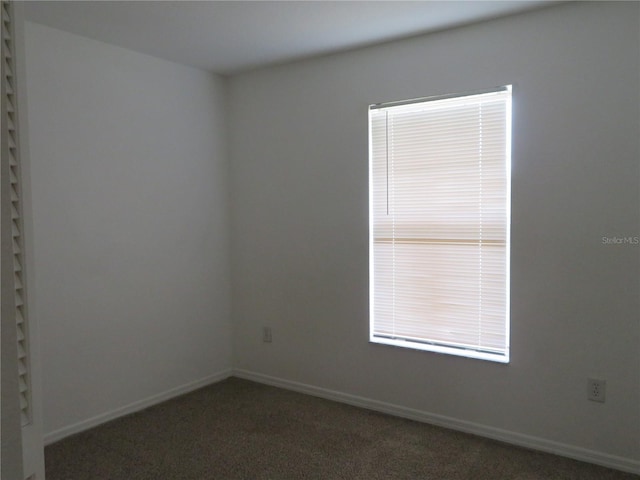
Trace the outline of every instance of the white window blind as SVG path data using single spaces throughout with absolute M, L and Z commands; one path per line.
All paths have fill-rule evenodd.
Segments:
M 489 92 L 374 106 L 370 107 L 370 213 L 371 221 L 370 250 L 371 315 L 370 340 L 375 342 L 507 362 L 509 357 L 509 292 L 510 134 L 511 88 L 503 87 Z

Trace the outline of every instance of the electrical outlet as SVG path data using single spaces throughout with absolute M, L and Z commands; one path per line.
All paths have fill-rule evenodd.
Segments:
M 606 386 L 606 381 L 601 379 L 597 379 L 589 378 L 587 381 L 587 398 L 592 401 L 604 403 L 605 402 Z
M 264 328 L 263 326 L 263 342 L 266 343 L 271 343 L 272 341 L 272 332 L 271 327 L 269 327 L 265 326 Z

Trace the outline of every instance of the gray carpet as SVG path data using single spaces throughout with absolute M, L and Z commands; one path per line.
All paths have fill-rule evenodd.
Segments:
M 435 427 L 235 378 L 230 379 L 103 425 L 48 446 L 45 450 L 47 480 L 152 480 L 179 479 L 183 480 L 236 479 L 386 479 L 481 480 L 488 479 L 547 480 L 551 479 L 600 480 L 636 480 L 640 477 L 548 454 L 539 453 L 470 435 Z

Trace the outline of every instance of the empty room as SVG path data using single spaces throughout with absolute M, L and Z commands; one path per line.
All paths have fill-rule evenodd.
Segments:
M 2 282 L 0 472 L 3 480 L 229 479 L 632 479 L 640 476 L 640 2 L 560 1 L 279 1 L 2 2 Z

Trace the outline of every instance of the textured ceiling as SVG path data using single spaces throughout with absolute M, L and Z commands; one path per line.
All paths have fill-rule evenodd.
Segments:
M 444 29 L 559 3 L 543 1 L 61 1 L 34 1 L 24 3 L 26 18 L 32 21 L 144 53 L 223 74 L 231 74 L 267 65 L 334 52 L 395 39 Z

